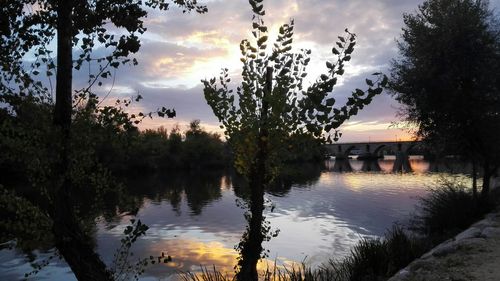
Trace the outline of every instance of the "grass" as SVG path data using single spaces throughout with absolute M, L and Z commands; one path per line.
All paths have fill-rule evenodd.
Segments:
M 427 197 L 421 198 L 417 207 L 417 211 L 410 223 L 409 228 L 413 231 L 428 238 L 435 244 L 439 243 L 449 238 L 454 236 L 474 223 L 483 217 L 483 215 L 491 211 L 494 206 L 493 200 L 494 196 L 492 196 L 487 200 L 479 198 L 475 199 L 470 188 L 466 186 L 463 182 L 456 180 L 441 180 L 439 188 L 432 188 Z
M 400 225 L 394 225 L 385 235 L 383 239 L 363 239 L 356 244 L 351 250 L 350 254 L 342 260 L 331 260 L 325 265 L 318 270 L 321 271 L 329 271 L 328 276 L 335 278 L 327 280 L 361 280 L 365 281 L 378 280 L 385 280 L 392 276 L 400 269 L 404 267 L 427 251 L 429 247 L 425 240 L 417 237 L 407 232 Z

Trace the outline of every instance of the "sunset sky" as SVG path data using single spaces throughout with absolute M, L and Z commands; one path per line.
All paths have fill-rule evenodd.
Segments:
M 223 67 L 228 68 L 234 80 L 238 81 L 241 70 L 239 44 L 242 39 L 250 38 L 252 13 L 247 0 L 210 0 L 201 2 L 207 5 L 209 10 L 207 14 L 184 14 L 176 8 L 166 12 L 152 11 L 144 22 L 148 29 L 142 38 L 143 45 L 136 57 L 140 64 L 135 67 L 123 66 L 117 71 L 110 97 L 127 97 L 140 93 L 144 98 L 135 110 L 152 110 L 162 106 L 177 109 L 177 118 L 168 120 L 162 119 L 146 120 L 141 128 L 171 127 L 177 124 L 184 130 L 191 120 L 200 119 L 202 126 L 211 131 L 218 131 L 218 122 L 204 99 L 200 80 L 217 76 Z M 325 68 L 324 60 L 331 59 L 331 47 L 346 28 L 358 35 L 358 42 L 351 61 L 346 68 L 346 73 L 332 94 L 338 100 L 337 105 L 341 105 L 344 97 L 357 87 L 364 88 L 364 80 L 373 72 L 388 72 L 390 60 L 397 57 L 396 41 L 401 33 L 403 13 L 413 13 L 422 1 L 408 0 L 381 0 L 377 1 L 347 0 L 268 0 L 263 2 L 266 12 L 264 20 L 270 29 L 271 41 L 280 25 L 295 19 L 294 49 L 307 48 L 312 49 L 312 59 L 308 69 L 309 85 Z M 398 104 L 385 92 L 379 96 L 359 114 L 341 127 L 343 134 L 341 141 L 374 141 L 408 139 L 409 135 L 403 131 L 390 127 L 392 122 L 399 121 L 396 115 Z M 110 80 L 99 89 L 94 90 L 107 93 L 111 87 Z M 75 73 L 75 84 L 79 84 L 78 77 L 83 77 L 83 73 Z M 500 0 L 491 1 L 492 7 L 500 7 Z

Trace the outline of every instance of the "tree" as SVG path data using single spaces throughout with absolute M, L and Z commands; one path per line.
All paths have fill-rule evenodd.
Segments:
M 350 60 L 356 41 L 356 36 L 346 30 L 345 36 L 341 37 L 331 52 L 337 57 L 335 62 L 326 62 L 327 72 L 323 74 L 309 87 L 303 87 L 303 81 L 307 74 L 305 70 L 310 60 L 310 49 L 292 53 L 292 46 L 294 22 L 282 25 L 271 52 L 267 52 L 268 30 L 262 19 L 264 12 L 262 0 L 250 1 L 254 15 L 252 32 L 254 41 L 243 40 L 240 45 L 243 66 L 242 75 L 242 85 L 236 88 L 236 94 L 229 87 L 230 80 L 227 69 L 223 69 L 218 84 L 217 79 L 203 80 L 205 98 L 222 125 L 227 139 L 235 154 L 235 168 L 248 179 L 251 191 L 250 204 L 249 225 L 238 248 L 240 253 L 238 280 L 258 280 L 258 274 L 256 268 L 257 261 L 261 258 L 263 240 L 270 239 L 269 225 L 264 222 L 264 189 L 276 175 L 289 139 L 296 134 L 307 134 L 325 141 L 332 138 L 324 133 L 334 132 L 334 140 L 338 139 L 338 127 L 370 102 L 374 96 L 380 93 L 388 78 L 376 72 L 377 81 L 366 80 L 369 87 L 367 91 L 356 89 L 348 99 L 345 105 L 339 108 L 334 107 L 335 99 L 328 96 L 337 82 L 337 77 L 343 75 L 345 64 Z
M 477 0 L 429 0 L 422 3 L 415 14 L 404 14 L 405 26 L 398 45 L 400 57 L 392 62 L 391 77 L 389 85 L 393 95 L 403 106 L 400 114 L 405 120 L 416 126 L 416 135 L 438 147 L 443 147 L 452 152 L 466 157 L 473 162 L 473 189 L 476 196 L 476 166 L 479 162 L 483 169 L 483 180 L 482 195 L 488 195 L 490 177 L 499 165 L 500 150 L 498 146 L 500 139 L 498 132 L 500 128 L 500 78 L 498 74 L 500 70 L 500 31 L 497 20 L 489 9 L 487 1 Z
M 198 5 L 196 0 L 149 0 L 143 1 L 109 0 L 105 1 L 69 0 L 7 0 L 2 2 L 1 15 L 0 53 L 2 71 L 0 77 L 0 102 L 10 103 L 22 100 L 27 96 L 33 97 L 39 101 L 51 101 L 51 90 L 35 77 L 40 74 L 39 67 L 46 66 L 45 74 L 51 86 L 51 77 L 56 69 L 56 96 L 53 114 L 53 125 L 60 131 L 58 163 L 53 169 L 53 179 L 52 184 L 56 186 L 49 214 L 53 221 L 53 232 L 57 249 L 67 262 L 79 280 L 112 280 L 111 274 L 89 244 L 89 239 L 80 228 L 73 206 L 71 174 L 70 145 L 73 105 L 72 74 L 74 69 L 78 69 L 86 62 L 99 62 L 99 73 L 89 75 L 89 86 L 75 92 L 84 95 L 89 94 L 93 83 L 101 84 L 100 79 L 111 75 L 110 68 L 116 68 L 121 64 L 129 63 L 136 64 L 136 59 L 130 60 L 127 56 L 138 51 L 140 46 L 139 35 L 145 32 L 142 19 L 148 14 L 146 8 L 167 10 L 171 2 L 186 11 L 195 10 L 201 13 L 206 12 L 206 7 Z M 97 46 L 111 49 L 111 54 L 104 57 L 94 57 L 92 52 Z M 55 40 L 57 44 L 56 64 L 52 58 L 49 44 Z M 157 115 L 173 117 L 175 112 L 163 108 Z M 30 68 L 25 69 L 26 58 L 32 54 L 35 59 Z M 125 29 L 124 35 L 115 35 L 115 29 Z M 77 48 L 81 50 L 74 62 L 73 55 Z M 109 25 L 115 27 L 110 30 Z

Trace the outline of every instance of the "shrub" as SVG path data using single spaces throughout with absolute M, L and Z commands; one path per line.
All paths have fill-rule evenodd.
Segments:
M 417 208 L 417 213 L 410 223 L 410 229 L 420 234 L 428 237 L 435 244 L 455 235 L 466 228 L 479 219 L 486 213 L 492 210 L 492 206 L 491 202 L 485 200 L 474 198 L 471 189 L 466 187 L 464 183 L 456 179 L 448 180 L 443 179 L 440 183 L 440 187 L 431 189 L 429 193 L 426 197 L 421 198 Z

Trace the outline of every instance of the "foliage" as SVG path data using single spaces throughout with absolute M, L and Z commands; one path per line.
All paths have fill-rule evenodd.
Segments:
M 127 150 L 127 158 L 130 159 L 121 170 L 132 172 L 136 171 L 147 172 L 174 170 L 193 170 L 202 168 L 206 169 L 221 168 L 225 167 L 229 161 L 229 153 L 227 150 L 226 145 L 217 134 L 206 132 L 200 125 L 199 120 L 191 121 L 191 127 L 186 131 L 182 133 L 179 128 L 174 128 L 168 133 L 166 129 L 162 128 L 155 130 L 149 129 L 134 135 Z
M 407 121 L 416 126 L 416 136 L 431 142 L 434 148 L 447 149 L 453 153 L 468 157 L 475 163 L 480 163 L 485 171 L 483 183 L 484 191 L 488 189 L 489 177 L 499 164 L 500 149 L 498 148 L 500 123 L 500 79 L 497 74 L 500 70 L 500 27 L 497 19 L 489 9 L 487 1 L 463 0 L 427 0 L 420 6 L 415 14 L 404 14 L 405 27 L 398 43 L 400 57 L 392 62 L 390 87 L 394 96 L 403 106 L 400 114 Z
M 350 253 L 344 260 L 338 261 L 332 260 L 324 267 L 333 271 L 334 275 L 338 276 L 336 280 L 384 280 L 394 275 L 399 270 L 409 264 L 410 262 L 419 257 L 428 250 L 428 244 L 423 240 L 406 233 L 401 226 L 395 225 L 386 233 L 383 239 L 363 239 L 354 246 Z
M 116 68 L 121 64 L 138 64 L 137 60 L 129 58 L 129 55 L 137 52 L 141 44 L 138 36 L 146 31 L 142 21 L 147 15 L 148 9 L 168 10 L 173 5 L 180 7 L 184 12 L 194 10 L 199 13 L 207 12 L 206 6 L 199 5 L 196 0 L 167 0 L 125 1 L 121 0 L 101 1 L 86 1 L 76 0 L 71 2 L 72 34 L 72 44 L 79 52 L 72 66 L 77 70 L 84 64 L 98 63 L 99 69 L 97 73 L 89 73 L 89 86 L 78 91 L 86 94 L 94 83 L 102 84 L 98 79 L 108 77 L 112 75 L 110 68 Z M 58 28 L 58 11 L 61 1 L 51 0 L 7 0 L 2 2 L 0 15 L 2 19 L 0 32 L 0 57 L 2 62 L 0 80 L 0 98 L 4 98 L 10 95 L 33 95 L 42 100 L 52 100 L 52 86 L 44 85 L 36 76 L 44 76 L 50 81 L 51 77 L 55 75 L 56 63 L 52 56 L 50 45 L 55 39 Z M 107 56 L 95 57 L 93 51 L 97 48 L 104 48 L 111 51 Z M 26 70 L 26 60 L 30 55 L 35 57 Z M 116 32 L 120 28 L 124 32 Z
M 6 113 L 0 121 L 0 150 L 5 152 L 0 155 L 0 163 L 2 167 L 2 178 L 0 183 L 11 183 L 8 190 L 2 188 L 0 196 L 0 208 L 3 219 L 0 228 L 1 242 L 16 239 L 16 247 L 31 255 L 31 250 L 54 247 L 52 231 L 53 221 L 51 214 L 57 190 L 53 184 L 50 167 L 59 160 L 53 150 L 57 148 L 57 132 L 51 129 L 50 115 L 52 106 L 35 100 L 28 96 L 13 107 L 15 115 Z M 70 159 L 79 165 L 71 165 L 72 195 L 79 199 L 73 201 L 82 230 L 89 235 L 95 231 L 95 218 L 104 214 L 105 218 L 115 217 L 119 213 L 137 208 L 130 199 L 127 191 L 116 177 L 111 174 L 110 169 L 102 159 L 102 146 L 110 143 L 117 147 L 125 147 L 124 143 L 131 142 L 139 133 L 130 118 L 116 118 L 114 122 L 106 122 L 113 119 L 110 113 L 124 116 L 123 108 L 118 107 L 111 111 L 101 108 L 89 111 L 87 107 L 75 107 L 71 144 Z M 155 264 L 148 258 L 139 261 L 125 271 L 115 276 L 118 281 L 124 276 L 142 272 L 147 264 Z M 40 265 L 34 265 L 36 269 L 28 274 L 30 276 L 36 274 L 48 260 Z M 119 159 L 129 158 L 127 150 L 116 154 Z M 142 226 L 137 237 L 125 238 L 133 242 L 147 229 Z M 126 234 L 137 234 L 136 231 Z M 104 119 L 101 114 L 107 115 Z
M 217 134 L 206 132 L 201 126 L 199 120 L 192 121 L 188 130 L 183 132 L 177 127 L 168 132 L 165 128 L 161 127 L 155 130 L 151 129 L 139 131 L 136 126 L 145 118 L 152 118 L 153 112 L 147 113 L 129 113 L 125 111 L 131 103 L 139 101 L 143 97 L 117 100 L 114 106 L 97 106 L 100 100 L 93 95 L 90 99 L 81 97 L 74 124 L 75 130 L 87 130 L 87 134 L 93 135 L 99 162 L 115 173 L 132 172 L 151 172 L 169 169 L 220 168 L 225 166 L 228 160 L 228 154 L 224 143 Z M 175 115 L 175 111 L 163 108 L 163 109 Z
M 2 170 L 0 182 L 9 187 L 9 191 L 1 194 L 2 215 L 5 219 L 0 227 L 2 242 L 16 238 L 16 246 L 28 253 L 37 248 L 54 247 L 52 232 L 53 219 L 51 215 L 57 190 L 53 183 L 52 168 L 59 159 L 56 152 L 59 146 L 58 131 L 53 129 L 51 119 L 52 105 L 36 99 L 32 96 L 15 97 L 10 109 L 1 108 L 0 131 L 0 164 Z M 135 121 L 150 115 L 137 116 L 126 112 L 127 106 L 136 99 L 121 100 L 112 107 L 99 105 L 98 97 L 92 96 L 75 99 L 69 158 L 78 165 L 71 165 L 69 170 L 72 184 L 72 195 L 79 200 L 73 200 L 81 227 L 85 233 L 90 234 L 95 230 L 95 218 L 103 214 L 107 218 L 116 216 L 117 212 L 129 211 L 137 208 L 128 196 L 128 192 L 114 175 L 127 170 L 132 171 L 136 168 L 132 160 L 135 156 L 135 152 L 148 145 L 141 137 L 148 134 L 137 131 Z M 219 139 L 198 128 L 203 139 L 197 143 L 201 146 L 208 140 L 220 146 L 219 154 L 203 156 L 209 159 L 225 160 L 220 155 L 223 151 L 223 144 Z M 154 164 L 183 169 L 190 160 L 181 155 L 182 162 L 171 165 L 161 163 L 169 159 L 150 159 Z M 180 137 L 179 133 L 171 132 L 172 139 Z M 155 151 L 149 151 L 145 156 L 153 156 Z M 166 134 L 165 130 L 159 130 L 157 135 Z M 29 274 L 36 274 L 41 267 Z M 180 145 L 184 146 L 184 141 L 180 138 Z M 182 150 L 176 151 L 172 152 L 182 154 Z M 137 268 L 144 269 L 144 263 Z M 152 148 L 158 148 L 155 143 Z
M 480 203 L 475 200 L 471 189 L 466 187 L 464 183 L 457 180 L 442 180 L 439 187 L 433 188 L 426 197 L 421 198 L 418 206 L 417 213 L 412 220 L 411 225 L 411 229 L 419 233 L 428 237 L 434 243 L 440 242 L 447 238 L 455 235 L 468 227 L 488 212 L 492 210 L 493 206 L 490 201 Z
M 186 11 L 195 10 L 200 13 L 206 12 L 206 6 L 199 6 L 195 0 L 148 0 L 126 1 L 122 0 L 100 1 L 66 0 L 8 0 L 1 2 L 0 57 L 2 63 L 0 77 L 0 102 L 6 104 L 6 110 L 1 109 L 8 122 L 2 122 L 0 129 L 7 129 L 1 133 L 35 143 L 30 148 L 37 146 L 39 141 L 31 136 L 29 131 L 18 130 L 10 125 L 16 122 L 16 113 L 9 110 L 26 97 L 35 103 L 47 104 L 52 111 L 52 124 L 41 127 L 49 130 L 48 134 L 42 131 L 42 136 L 50 136 L 54 142 L 42 137 L 41 142 L 53 149 L 42 148 L 43 152 L 49 151 L 49 157 L 42 156 L 39 162 L 27 167 L 35 169 L 27 177 L 31 185 L 36 187 L 42 197 L 47 199 L 45 205 L 40 207 L 49 214 L 52 220 L 52 230 L 56 246 L 78 279 L 93 280 L 112 280 L 111 276 L 105 265 L 93 249 L 89 237 L 80 223 L 86 218 L 80 214 L 80 207 L 96 205 L 113 184 L 106 169 L 95 158 L 93 140 L 86 137 L 74 140 L 75 134 L 71 128 L 73 121 L 73 94 L 88 98 L 87 113 L 96 115 L 98 122 L 122 129 L 129 130 L 132 117 L 118 107 L 105 107 L 98 109 L 93 102 L 92 88 L 94 84 L 102 85 L 101 80 L 111 76 L 111 68 L 118 68 L 120 64 L 137 64 L 136 60 L 128 57 L 140 49 L 139 34 L 144 33 L 143 19 L 148 15 L 147 9 L 167 10 L 172 2 Z M 88 86 L 73 92 L 73 71 L 81 68 L 85 62 L 91 69 L 91 64 L 97 64 L 98 72 L 88 74 Z M 156 112 L 158 116 L 174 117 L 176 113 L 163 107 Z M 53 108 L 52 77 L 56 73 L 56 100 Z M 57 44 L 56 61 L 50 56 L 53 51 L 50 46 L 53 41 Z M 89 199 L 96 198 L 95 202 L 84 204 L 78 194 Z M 95 56 L 94 50 L 99 48 L 109 54 Z M 24 153 L 24 148 L 14 143 L 8 143 Z M 75 61 L 72 56 L 74 51 L 78 52 Z
M 25 251 L 30 251 L 41 245 L 46 247 L 50 246 L 52 242 L 52 238 L 50 230 L 51 222 L 47 215 L 42 212 L 28 200 L 18 196 L 13 192 L 5 189 L 0 184 L 0 210 L 2 219 L 0 222 L 0 240 L 2 243 L 10 240 L 16 240 L 16 247 Z
M 227 163 L 228 158 L 225 149 L 225 145 L 221 142 L 219 134 L 213 133 L 209 133 L 201 129 L 199 120 L 195 120 L 190 123 L 189 131 L 188 129 L 185 133 L 185 139 L 183 145 L 183 154 L 187 165 L 191 167 L 219 167 Z
M 321 140 L 315 138 L 310 134 L 298 134 L 294 134 L 287 138 L 285 142 L 284 141 L 284 146 L 288 145 L 282 154 L 283 162 L 288 164 L 301 163 L 301 164 L 309 162 L 313 163 L 315 162 L 317 163 L 323 161 L 327 151 L 323 144 Z
M 5 184 L 9 189 L 9 193 L 2 194 L 2 199 L 8 200 L 10 208 L 2 209 L 6 218 L 12 216 L 6 214 L 14 209 L 12 220 L 29 226 L 36 222 L 45 225 L 28 229 L 36 234 L 28 236 L 23 234 L 23 231 L 14 227 L 10 228 L 12 235 L 6 238 L 17 238 L 18 245 L 24 250 L 29 251 L 40 245 L 42 241 L 47 246 L 53 246 L 51 231 L 53 223 L 53 216 L 54 200 L 57 190 L 52 173 L 52 168 L 59 159 L 56 152 L 59 144 L 57 132 L 51 124 L 51 105 L 37 101 L 28 96 L 20 98 L 19 103 L 12 107 L 16 115 L 6 113 L 0 121 L 0 150 L 4 152 L 0 156 L 0 165 L 2 169 L 2 176 L 0 184 Z M 100 137 L 99 132 L 88 129 L 81 117 L 75 118 L 70 158 L 76 165 L 72 165 L 69 171 L 73 185 L 73 195 L 79 199 L 74 201 L 74 207 L 78 214 L 81 226 L 88 233 L 93 232 L 94 219 L 109 201 L 117 203 L 126 197 L 126 193 L 115 177 L 110 174 L 109 170 L 96 160 L 96 147 Z M 24 219 L 23 212 L 33 213 L 35 209 L 39 215 L 32 215 L 37 219 L 33 221 Z M 8 194 L 15 194 L 18 199 L 14 200 Z M 27 243 L 34 247 L 23 247 Z M 112 212 L 116 212 L 115 205 Z M 32 239 L 37 237 L 44 237 L 39 239 Z M 91 124 L 88 119 L 84 121 Z
M 124 231 L 125 236 L 121 241 L 121 247 L 115 252 L 113 263 L 111 270 L 116 281 L 122 280 L 124 281 L 132 279 L 139 280 L 139 276 L 143 273 L 148 265 L 153 265 L 157 263 L 167 263 L 173 259 L 162 252 L 161 256 L 155 257 L 151 256 L 147 258 L 139 258 L 134 264 L 130 261 L 130 257 L 134 254 L 130 251 L 132 246 L 138 238 L 144 235 L 148 229 L 148 226 L 144 224 L 139 220 L 131 220 L 131 225 L 127 226 Z
M 0 161 L 7 172 L 11 169 L 16 170 L 22 178 L 26 178 L 28 182 L 22 182 L 18 177 L 17 183 L 32 185 L 47 201 L 51 203 L 54 190 L 51 180 L 51 168 L 58 160 L 58 156 L 54 151 L 59 143 L 57 139 L 57 131 L 52 129 L 51 120 L 51 111 L 53 107 L 46 103 L 40 103 L 28 96 L 19 99 L 19 103 L 12 107 L 12 113 L 7 113 L 0 121 L 0 147 L 5 153 L 0 157 Z M 95 128 L 99 127 L 95 119 L 89 117 L 83 118 L 81 111 L 76 111 L 75 116 L 72 144 L 71 158 L 79 164 L 72 167 L 73 182 L 77 185 L 81 182 L 84 186 L 83 181 L 91 181 L 100 170 L 104 173 L 101 164 L 95 161 L 96 145 L 99 141 L 99 131 Z M 98 111 L 94 116 L 100 116 Z M 86 187 L 95 187 L 95 185 L 89 185 Z
M 273 168 L 279 161 L 280 152 L 287 148 L 287 142 L 293 135 L 311 136 L 325 140 L 331 140 L 330 136 L 326 137 L 322 134 L 337 129 L 342 123 L 369 103 L 376 94 L 380 94 L 387 80 L 384 76 L 377 73 L 378 81 L 366 80 L 369 88 L 366 92 L 356 88 L 345 105 L 338 109 L 334 108 L 335 100 L 329 94 L 337 82 L 338 77 L 344 73 L 344 66 L 350 60 L 356 41 L 356 36 L 346 30 L 346 35 L 340 38 L 331 52 L 337 57 L 335 62 L 326 62 L 327 72 L 319 77 L 310 87 L 304 88 L 303 83 L 306 76 L 306 68 L 310 60 L 311 50 L 301 50 L 297 53 L 290 52 L 292 48 L 294 22 L 281 26 L 277 40 L 271 53 L 267 53 L 268 31 L 262 19 L 255 17 L 252 31 L 254 43 L 249 40 L 243 40 L 240 45 L 243 67 L 242 76 L 243 82 L 236 90 L 236 94 L 228 88 L 230 81 L 227 68 L 223 70 L 219 79 L 220 86 L 216 85 L 217 79 L 203 80 L 205 97 L 208 103 L 221 123 L 229 142 L 234 150 L 236 167 L 242 174 L 247 174 L 256 154 L 259 135 L 263 128 L 269 132 L 264 141 L 269 147 L 269 158 Z M 337 139 L 338 133 L 333 138 Z
M 186 137 L 184 141 L 180 131 L 174 129 L 169 133 L 164 129 L 139 131 L 135 124 L 134 114 L 125 112 L 126 106 L 105 107 L 95 107 L 99 100 L 94 97 L 89 100 L 80 100 L 75 108 L 72 135 L 72 159 L 79 164 L 72 166 L 72 181 L 75 186 L 75 194 L 80 194 L 83 201 L 78 208 L 91 209 L 94 204 L 88 202 L 95 198 L 95 204 L 102 205 L 112 197 L 124 191 L 114 175 L 147 170 L 156 171 L 167 169 L 182 169 L 223 167 L 229 161 L 225 145 L 216 134 L 209 133 L 203 130 L 198 121 L 193 121 L 190 129 L 185 132 Z M 5 152 L 0 155 L 0 165 L 3 171 L 0 183 L 14 187 L 20 191 L 22 196 L 43 205 L 38 206 L 48 211 L 49 206 L 40 202 L 52 202 L 55 190 L 51 185 L 51 168 L 57 160 L 57 156 L 54 152 L 57 146 L 57 133 L 52 129 L 50 116 L 52 108 L 49 104 L 36 102 L 30 97 L 23 97 L 12 109 L 15 115 L 7 113 L 0 121 L 0 150 Z M 122 100 L 120 104 L 130 104 L 131 100 Z

